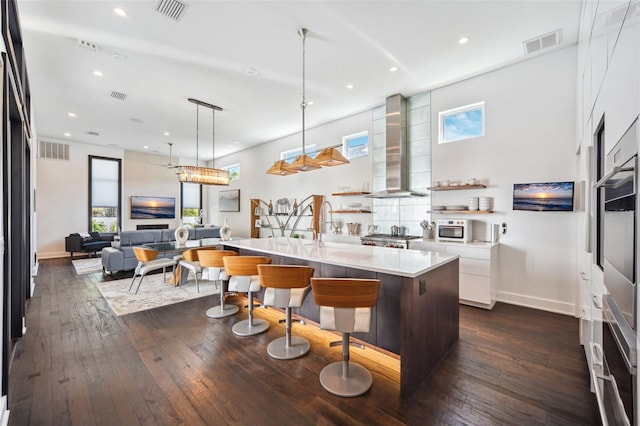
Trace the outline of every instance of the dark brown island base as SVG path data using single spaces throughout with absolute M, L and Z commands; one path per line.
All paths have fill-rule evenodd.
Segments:
M 273 264 L 309 265 L 315 269 L 314 277 L 376 278 L 381 281 L 380 295 L 372 314 L 370 333 L 354 333 L 353 337 L 400 356 L 401 372 L 400 376 L 401 396 L 411 395 L 418 388 L 436 367 L 459 337 L 458 274 L 459 267 L 458 256 L 419 251 L 306 240 L 282 238 L 246 239 L 223 242 L 225 248 L 238 251 L 242 255 L 265 255 L 271 258 Z M 312 297 L 307 297 L 299 311 L 299 315 L 317 323 L 319 319 L 319 308 L 314 302 Z

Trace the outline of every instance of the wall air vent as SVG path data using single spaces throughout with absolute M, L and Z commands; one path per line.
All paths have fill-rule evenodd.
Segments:
M 189 5 L 184 2 L 177 0 L 158 0 L 156 5 L 155 10 L 161 14 L 175 21 L 180 21 L 188 9 Z
M 553 32 L 545 34 L 529 40 L 523 42 L 523 46 L 525 54 L 529 55 L 537 52 L 544 49 L 559 45 L 561 41 L 562 30 L 560 29 Z
M 69 161 L 69 145 L 50 141 L 40 140 L 38 142 L 38 158 L 60 160 Z
M 79 46 L 95 52 L 97 51 L 97 45 L 91 42 L 84 40 L 78 39 Z
M 114 91 L 112 91 L 110 95 L 111 97 L 122 101 L 126 100 L 127 96 L 126 94 L 120 92 Z
M 93 131 L 87 131 L 87 135 L 94 136 L 99 136 L 99 132 Z

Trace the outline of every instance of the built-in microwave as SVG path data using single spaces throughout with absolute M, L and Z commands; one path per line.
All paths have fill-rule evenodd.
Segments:
M 436 224 L 437 231 L 436 235 L 436 239 L 440 241 L 448 241 L 471 242 L 472 226 L 472 221 L 468 219 L 439 219 Z

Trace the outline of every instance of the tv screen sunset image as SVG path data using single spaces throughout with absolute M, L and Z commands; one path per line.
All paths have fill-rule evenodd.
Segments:
M 169 218 L 175 218 L 175 198 L 171 197 L 158 197 L 136 196 L 131 196 L 131 219 L 138 219 Z
M 552 182 L 550 183 L 538 183 L 514 184 L 513 199 L 513 209 L 518 210 L 541 211 L 573 211 L 573 202 L 574 182 Z

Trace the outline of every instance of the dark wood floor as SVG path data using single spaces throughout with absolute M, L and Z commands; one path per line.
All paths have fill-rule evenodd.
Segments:
M 68 259 L 41 261 L 34 297 L 27 303 L 27 335 L 18 342 L 11 369 L 9 401 L 10 425 L 121 425 L 154 424 L 185 425 L 384 424 L 559 425 L 600 424 L 595 397 L 590 391 L 586 363 L 578 339 L 578 322 L 575 318 L 499 303 L 492 311 L 460 306 L 460 339 L 436 371 L 411 398 L 400 398 L 397 377 L 368 362 L 374 377 L 373 389 L 362 397 L 350 399 L 335 397 L 324 391 L 318 381 L 318 373 L 327 363 L 340 360 L 339 348 L 329 348 L 312 340 L 312 352 L 299 360 L 275 361 L 266 355 L 267 342 L 282 335 L 283 327 L 274 323 L 267 333 L 246 339 L 232 335 L 231 325 L 247 316 L 244 310 L 237 316 L 218 320 L 207 318 L 203 312 L 215 302 L 208 297 L 117 318 L 95 286 L 103 277 L 100 272 L 77 277 Z M 294 332 L 315 327 L 295 324 Z

